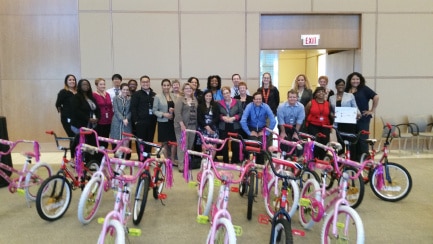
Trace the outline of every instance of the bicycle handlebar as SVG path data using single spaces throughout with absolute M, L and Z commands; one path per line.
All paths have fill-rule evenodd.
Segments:
M 11 154 L 12 150 L 20 143 L 32 143 L 33 145 L 33 151 L 31 152 L 23 152 L 23 154 L 27 157 L 34 157 L 37 163 L 40 159 L 40 147 L 38 141 L 30 140 L 23 140 L 11 141 L 3 139 L 0 139 L 0 144 L 2 144 L 10 147 L 9 148 L 6 152 L 0 151 L 0 156 L 4 155 L 8 155 Z

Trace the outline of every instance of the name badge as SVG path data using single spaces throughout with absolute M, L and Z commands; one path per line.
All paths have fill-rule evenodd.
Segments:
M 149 109 L 149 115 L 152 115 L 153 113 L 152 109 Z
M 322 121 L 325 119 L 321 116 L 320 118 L 319 116 L 319 120 Z
M 108 120 L 109 116 L 108 113 L 105 113 L 105 116 Z

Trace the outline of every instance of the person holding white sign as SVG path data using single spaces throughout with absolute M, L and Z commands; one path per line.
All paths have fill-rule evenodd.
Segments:
M 336 94 L 329 97 L 329 101 L 331 105 L 333 111 L 335 111 L 335 115 L 334 124 L 337 125 L 338 130 L 342 132 L 355 133 L 356 129 L 356 125 L 357 119 L 361 118 L 361 114 L 357 106 L 355 98 L 353 94 L 345 92 L 345 88 L 346 82 L 342 79 L 338 79 L 335 83 L 336 90 Z M 339 143 L 343 146 L 345 142 L 342 142 L 339 137 Z

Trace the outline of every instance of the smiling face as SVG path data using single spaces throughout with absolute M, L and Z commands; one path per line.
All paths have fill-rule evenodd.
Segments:
M 169 93 L 170 91 L 171 86 L 170 82 L 167 81 L 163 82 L 162 87 L 163 94 L 164 93 Z
M 67 85 L 69 89 L 75 89 L 76 87 L 76 80 L 74 76 L 69 76 L 67 79 Z
M 360 82 L 360 77 L 356 76 L 358 75 L 353 75 L 353 78 L 352 76 L 350 83 L 351 81 L 351 86 L 355 88 L 357 88 L 359 86 Z
M 210 84 L 212 88 L 217 88 L 218 86 L 218 79 L 214 77 L 214 78 L 211 79 Z
M 238 87 L 239 83 L 241 80 L 240 76 L 238 75 L 234 75 L 232 78 L 233 85 L 236 87 Z
M 246 95 L 247 91 L 247 87 L 243 85 L 239 86 L 239 94 L 243 96 Z
M 119 88 L 122 81 L 123 80 L 121 80 L 118 78 L 114 78 L 113 81 L 113 85 L 114 87 Z
M 305 87 L 305 77 L 301 75 L 300 77 L 299 75 L 296 81 L 298 85 L 298 88 L 301 88 Z
M 338 93 L 343 93 L 345 89 L 345 84 L 346 83 L 342 82 L 336 85 L 336 89 Z
M 223 99 L 228 102 L 231 100 L 231 93 L 229 89 L 225 88 L 222 89 Z
M 172 84 L 172 90 L 174 93 L 178 93 L 180 90 L 180 83 L 176 82 Z
M 260 94 L 255 94 L 253 100 L 254 105 L 257 106 L 261 106 L 262 102 L 262 95 Z
M 186 83 L 183 88 L 183 92 L 186 98 L 187 97 L 192 97 L 193 92 L 192 87 L 190 84 L 191 83 Z
M 190 82 L 189 82 L 191 86 L 191 88 L 195 91 L 198 87 L 198 81 L 194 78 L 193 80 L 192 78 Z
M 263 74 L 262 78 L 262 82 L 263 86 L 268 87 L 271 81 L 271 77 L 268 73 L 264 73 L 266 74 Z
M 150 79 L 146 77 L 145 77 L 141 79 L 140 82 L 141 88 L 144 90 L 149 90 L 150 88 Z
M 121 96 L 123 97 L 127 97 L 129 94 L 129 87 L 127 86 L 123 86 L 121 90 Z
M 90 83 L 87 81 L 82 81 L 81 86 L 81 90 L 84 92 L 86 92 L 90 90 Z
M 322 78 L 318 81 L 318 82 L 321 87 L 325 87 L 326 88 L 327 87 L 327 83 L 328 83 L 326 79 Z
M 295 91 L 295 93 L 288 93 L 288 101 L 289 105 L 295 105 L 297 103 L 298 99 L 298 95 Z
M 209 92 L 205 94 L 204 98 L 206 103 L 210 103 L 211 102 L 213 97 L 212 95 L 213 94 Z
M 96 86 L 97 91 L 102 93 L 103 92 L 105 91 L 106 87 L 106 85 L 104 80 L 99 80 Z

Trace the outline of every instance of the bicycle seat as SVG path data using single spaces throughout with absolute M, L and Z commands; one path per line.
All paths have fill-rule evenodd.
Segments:
M 367 139 L 365 140 L 368 144 L 373 145 L 378 141 L 375 139 Z

